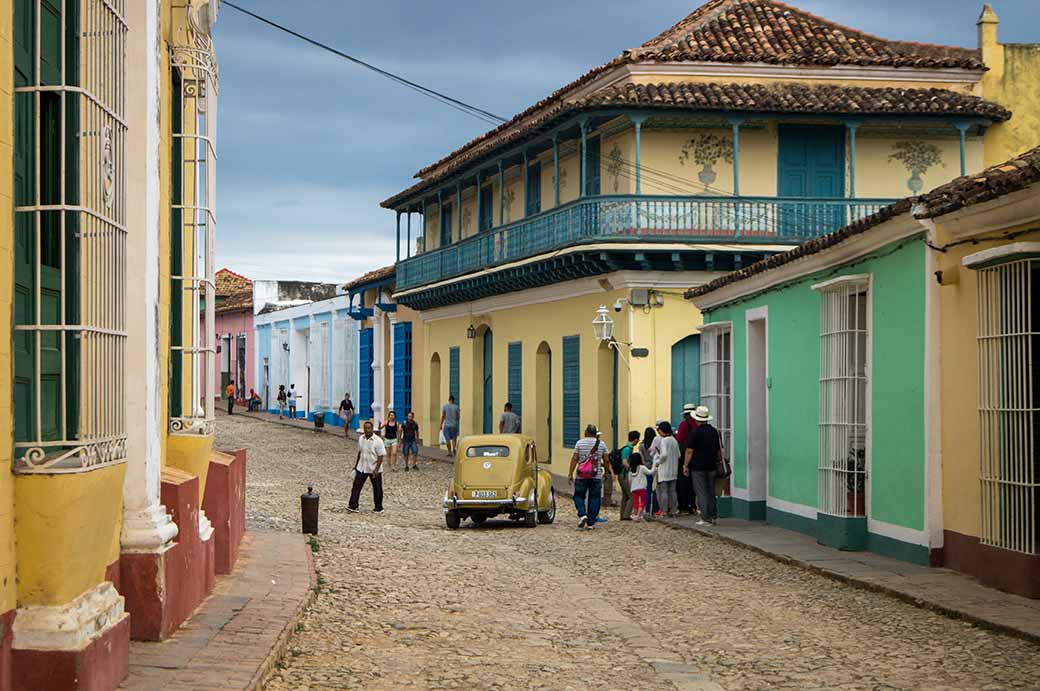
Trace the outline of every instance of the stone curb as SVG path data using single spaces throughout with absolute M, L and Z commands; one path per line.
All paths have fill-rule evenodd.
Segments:
M 272 676 L 277 665 L 285 656 L 289 641 L 303 615 L 316 599 L 317 575 L 315 564 L 314 554 L 306 540 L 304 540 L 309 568 L 309 586 L 306 597 L 299 602 L 264 661 L 260 666 L 250 683 L 249 689 L 263 689 Z
M 1015 637 L 1034 643 L 1040 643 L 1040 635 L 1010 626 L 995 619 L 988 619 L 932 601 L 921 598 L 890 586 L 836 572 L 805 561 L 777 553 L 704 528 L 678 524 L 669 519 L 657 519 L 658 522 L 673 530 L 691 530 L 702 535 L 757 553 L 772 559 L 863 590 L 883 594 L 902 601 L 924 610 L 928 610 L 955 620 L 961 620 L 983 628 Z

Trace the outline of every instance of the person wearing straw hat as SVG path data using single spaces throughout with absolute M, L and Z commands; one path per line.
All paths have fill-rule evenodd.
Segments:
M 693 430 L 697 427 L 697 423 L 691 418 L 696 406 L 690 402 L 683 405 L 682 420 L 674 434 L 680 449 L 680 458 L 684 458 Z M 693 489 L 691 476 L 680 473 L 677 479 L 676 486 L 678 502 L 678 512 L 683 513 L 693 514 L 695 507 L 695 495 Z
M 697 424 L 690 437 L 685 454 L 683 473 L 691 476 L 698 506 L 702 516 L 696 525 L 713 525 L 717 519 L 717 509 L 715 493 L 716 464 L 720 457 L 722 446 L 719 431 L 709 422 L 713 419 L 708 407 L 701 405 L 694 410 L 692 417 Z

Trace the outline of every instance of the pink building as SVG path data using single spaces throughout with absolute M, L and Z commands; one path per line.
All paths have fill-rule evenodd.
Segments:
M 216 291 L 215 322 L 216 343 L 219 351 L 219 365 L 216 376 L 221 397 L 229 381 L 235 381 L 236 399 L 243 403 L 254 386 L 253 284 L 251 280 L 224 267 L 215 274 Z

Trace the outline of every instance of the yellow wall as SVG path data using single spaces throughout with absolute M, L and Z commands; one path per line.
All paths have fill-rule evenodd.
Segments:
M 1008 122 L 994 125 L 986 136 L 985 166 L 996 165 L 1040 144 L 1040 44 L 999 44 L 997 18 L 991 11 L 980 18 L 978 43 L 985 63 L 989 68 L 982 81 L 982 97 L 995 101 L 1012 111 L 1013 117 Z
M 545 438 L 544 413 L 536 412 L 536 393 L 545 381 L 539 382 L 537 350 L 544 341 L 551 349 L 552 385 L 552 471 L 564 475 L 573 449 L 562 446 L 562 337 L 576 335 L 581 336 L 581 427 L 590 422 L 598 425 L 609 443 L 612 409 L 612 357 L 593 336 L 591 322 L 599 305 L 611 306 L 618 297 L 627 297 L 628 290 L 606 291 L 475 315 L 471 322 L 477 327 L 478 337 L 472 341 L 465 336 L 472 317 L 468 315 L 424 322 L 424 359 L 413 361 L 414 382 L 422 391 L 421 398 L 413 394 L 413 402 L 424 436 L 435 440 L 441 405 L 447 400 L 449 375 L 449 348 L 460 347 L 460 382 L 461 434 L 466 435 L 482 431 L 482 387 L 480 376 L 483 330 L 490 328 L 493 334 L 493 427 L 497 432 L 497 420 L 507 397 L 508 343 L 518 341 L 523 343 L 522 430 L 537 440 Z M 699 312 L 676 291 L 665 296 L 665 306 L 646 313 L 640 310 L 613 313 L 616 339 L 650 349 L 651 357 L 632 359 L 626 347 L 619 362 L 619 440 L 623 440 L 629 429 L 641 429 L 671 415 L 671 345 L 688 336 L 701 321 Z M 440 382 L 430 382 L 431 361 L 436 354 L 440 362 Z M 543 443 L 538 454 L 543 460 L 547 454 Z M 566 294 L 566 284 L 561 284 L 561 294 Z
M 0 614 L 16 607 L 14 507 L 14 478 L 11 471 L 13 442 L 12 342 L 8 335 L 12 333 L 13 273 L 13 64 L 12 28 L 13 16 L 10 3 L 5 3 L 6 10 L 0 13 L 0 335 L 0 401 Z
M 944 529 L 968 536 L 980 537 L 981 492 L 980 486 L 978 398 L 977 301 L 977 272 L 960 265 L 966 255 L 1007 243 L 1003 242 L 986 242 L 978 245 L 967 244 L 949 248 L 939 259 L 938 269 L 944 272 L 944 283 L 956 274 L 956 283 L 940 288 L 941 314 L 941 386 L 943 506 Z M 952 240 L 944 233 L 941 220 L 937 225 L 936 240 L 940 245 Z M 1040 231 L 1016 237 L 1015 242 L 1040 241 Z M 1036 224 L 1007 228 L 1006 232 L 1014 232 Z M 995 235 L 1004 230 L 986 234 Z
M 122 520 L 122 491 L 126 465 L 120 464 L 83 473 L 56 475 L 19 475 L 15 481 L 17 549 L 18 605 L 57 605 L 66 603 L 105 580 L 105 568 L 119 559 L 119 542 Z

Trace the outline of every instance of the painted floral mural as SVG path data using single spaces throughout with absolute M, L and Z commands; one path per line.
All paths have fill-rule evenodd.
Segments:
M 505 220 L 507 223 L 512 221 L 512 207 L 516 197 L 516 192 L 514 187 L 507 187 L 507 188 L 503 196 L 504 202 Z
M 889 161 L 899 161 L 910 174 L 906 186 L 915 194 L 920 192 L 923 187 L 923 175 L 931 168 L 937 165 L 945 167 L 939 147 L 933 143 L 919 140 L 901 141 L 894 143 L 889 157 Z
M 608 175 L 612 177 L 612 185 L 614 193 L 618 193 L 620 189 L 620 177 L 622 173 L 624 162 L 623 156 L 619 147 L 616 143 L 608 155 L 608 164 L 607 169 Z
M 701 166 L 698 177 L 706 192 L 717 177 L 717 173 L 713 167 L 721 160 L 733 164 L 732 140 L 728 137 L 714 134 L 705 133 L 693 137 L 686 142 L 682 148 L 679 157 L 680 164 L 684 165 L 692 159 L 694 165 Z

